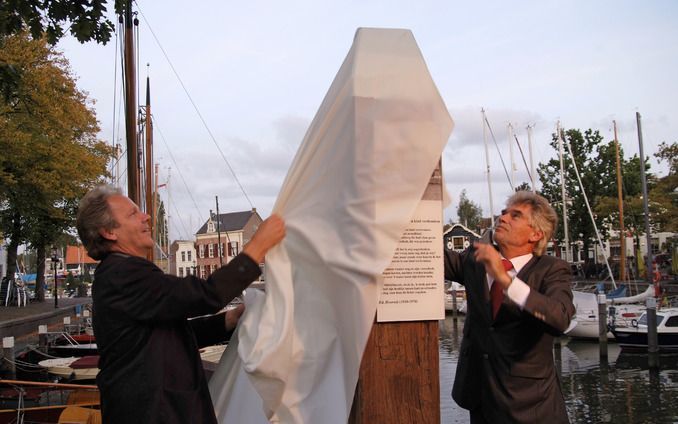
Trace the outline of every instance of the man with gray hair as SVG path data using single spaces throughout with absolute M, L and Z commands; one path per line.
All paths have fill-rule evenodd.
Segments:
M 226 305 L 260 275 L 259 263 L 263 261 L 266 252 L 285 237 L 285 225 L 280 217 L 273 215 L 263 222 L 240 254 L 205 280 L 192 276 L 181 278 L 166 274 L 145 258 L 154 245 L 149 226 L 149 216 L 116 188 L 101 186 L 92 190 L 81 200 L 76 221 L 78 233 L 90 256 L 101 261 L 96 270 L 93 288 L 94 317 L 93 324 L 100 355 L 97 383 L 100 389 L 102 415 L 104 423 L 216 423 L 215 417 L 194 333 L 186 318 L 215 313 Z
M 488 237 L 462 253 L 446 250 L 445 255 L 445 278 L 465 285 L 467 297 L 467 312 L 452 395 L 455 401 L 462 407 L 469 410 L 472 424 L 495 423 L 568 423 L 568 418 L 558 376 L 555 370 L 552 348 L 554 338 L 566 330 L 575 311 L 571 289 L 571 271 L 566 261 L 543 254 L 557 224 L 557 215 L 544 198 L 532 192 L 520 191 L 509 198 L 506 209 L 502 211 L 493 232 L 488 232 Z

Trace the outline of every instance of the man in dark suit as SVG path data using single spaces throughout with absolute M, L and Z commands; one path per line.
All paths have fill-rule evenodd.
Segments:
M 552 350 L 554 338 L 567 328 L 575 311 L 572 300 L 570 267 L 565 261 L 544 254 L 547 242 L 551 237 L 557 224 L 557 215 L 544 198 L 531 192 L 521 191 L 510 197 L 493 232 L 493 239 L 474 243 L 472 247 L 460 254 L 453 251 L 445 251 L 445 278 L 465 284 L 468 306 L 452 396 L 460 406 L 470 411 L 471 423 L 568 423 L 568 418 L 558 376 L 555 369 Z
M 285 236 L 285 228 L 282 219 L 275 215 L 263 222 L 240 254 L 205 280 L 192 276 L 181 278 L 165 274 L 145 257 L 154 244 L 149 227 L 149 217 L 117 189 L 101 186 L 89 192 L 80 203 L 76 224 L 81 239 L 91 257 L 102 260 L 96 269 L 93 290 L 94 313 L 93 325 L 100 355 L 97 383 L 100 389 L 103 423 L 217 423 L 206 382 L 194 332 L 186 318 L 215 313 L 225 306 L 260 274 L 259 264 L 267 251 Z M 215 327 L 215 331 L 223 330 L 225 320 L 221 317 L 221 323 Z

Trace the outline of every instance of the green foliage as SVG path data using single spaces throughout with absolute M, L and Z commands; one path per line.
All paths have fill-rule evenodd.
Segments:
M 570 240 L 582 238 L 586 250 L 595 238 L 595 229 L 587 210 L 584 195 L 579 185 L 573 163 L 577 165 L 589 202 L 593 211 L 597 227 L 604 237 L 609 224 L 614 228 L 619 228 L 619 219 L 617 199 L 616 152 L 614 141 L 605 143 L 599 132 L 589 129 L 583 133 L 577 129 L 571 129 L 563 132 L 572 149 L 571 156 L 565 146 L 563 159 L 568 223 Z M 624 200 L 625 228 L 637 233 L 643 231 L 643 218 L 641 192 L 640 166 L 641 162 L 637 155 L 626 161 L 620 151 Z M 542 186 L 542 194 L 549 199 L 561 218 L 563 209 L 561 191 L 560 160 L 556 157 L 539 166 L 538 172 Z M 558 152 L 558 135 L 553 133 L 551 146 Z M 555 239 L 564 240 L 563 226 L 559 225 Z M 651 210 L 651 219 L 659 219 L 657 208 Z M 655 182 L 654 175 L 647 173 L 649 183 Z M 649 171 L 649 163 L 645 160 L 645 169 Z
M 92 278 L 91 275 L 90 270 L 87 264 L 84 264 L 83 267 L 83 281 L 88 284 L 92 282 Z
M 67 1 L 51 0 L 25 0 L 15 1 L 10 0 L 0 2 L 0 37 L 16 35 L 27 30 L 35 40 L 46 37 L 50 44 L 55 44 L 64 34 L 66 29 L 81 43 L 93 40 L 99 43 L 106 44 L 110 39 L 114 29 L 114 24 L 105 16 L 107 0 L 71 0 Z M 122 2 L 117 1 L 116 7 L 121 7 Z
M 525 182 L 523 182 L 515 188 L 515 192 L 524 191 L 531 191 L 532 189 L 529 183 Z
M 582 239 L 587 240 L 592 238 L 595 234 L 592 223 L 586 211 L 585 201 L 578 183 L 573 163 L 576 163 L 581 175 L 583 185 L 587 190 L 587 195 L 592 197 L 605 187 L 593 170 L 596 166 L 592 153 L 603 140 L 598 131 L 587 130 L 583 135 L 580 130 L 572 129 L 564 132 L 565 138 L 570 144 L 573 153 L 573 157 L 566 153 L 563 158 L 566 190 L 567 216 L 571 241 L 573 235 L 583 234 Z M 543 164 L 539 164 L 538 173 L 542 186 L 542 194 L 549 200 L 561 219 L 563 208 L 561 189 L 560 160 L 556 157 Z M 554 238 L 564 241 L 563 225 L 559 225 Z M 550 145 L 559 152 L 558 135 L 554 133 Z M 563 151 L 568 152 L 564 146 Z
M 459 219 L 459 222 L 468 228 L 473 230 L 477 230 L 480 224 L 482 217 L 482 210 L 480 206 L 472 201 L 467 196 L 465 188 L 461 193 L 457 210 L 457 214 Z
M 52 245 L 65 230 L 72 227 L 78 201 L 87 190 L 103 180 L 111 150 L 104 142 L 96 138 L 99 129 L 95 114 L 88 102 L 86 94 L 78 90 L 69 69 L 67 60 L 43 40 L 32 40 L 24 34 L 4 38 L 0 50 L 0 62 L 9 63 L 22 74 L 21 80 L 7 102 L 0 102 L 0 224 L 0 229 L 11 241 L 8 251 L 8 271 L 13 272 L 12 253 L 21 242 L 28 241 L 35 247 Z
M 68 272 L 65 283 L 66 285 L 66 289 L 70 291 L 72 290 L 76 290 L 79 284 L 78 283 L 75 278 L 72 274 L 71 272 Z
M 669 174 L 674 174 L 674 175 L 678 173 L 678 143 L 675 142 L 670 145 L 663 141 L 659 146 L 659 150 L 654 155 L 657 159 L 668 162 L 670 169 Z
M 6 39 L 18 35 L 29 33 L 34 40 L 44 39 L 53 46 L 65 35 L 66 30 L 81 43 L 93 40 L 101 44 L 105 44 L 109 41 L 114 30 L 114 25 L 105 15 L 107 11 L 106 6 L 107 0 L 2 0 L 0 4 L 0 48 L 2 48 Z M 0 92 L 6 103 L 21 83 L 22 73 L 10 63 L 0 59 Z M 115 0 L 115 7 L 117 14 L 122 13 L 126 3 L 121 0 Z
M 666 231 L 678 232 L 678 143 L 675 142 L 670 145 L 664 142 L 660 144 L 658 152 L 653 155 L 660 160 L 668 162 L 669 166 L 669 175 L 658 179 L 649 194 L 652 203 L 659 211 L 657 218 L 658 226 Z

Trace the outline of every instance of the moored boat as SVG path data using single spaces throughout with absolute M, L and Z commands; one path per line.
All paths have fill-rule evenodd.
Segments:
M 466 301 L 466 294 L 464 286 L 456 282 L 446 281 L 445 284 L 445 311 L 454 311 L 456 305 L 457 312 L 465 315 L 467 306 Z M 452 296 L 456 297 L 456 303 L 454 297 Z
M 573 338 L 590 339 L 599 339 L 598 308 L 597 295 L 593 293 L 580 292 L 575 290 L 573 300 L 576 310 L 576 314 L 572 319 L 572 323 L 565 334 Z M 630 326 L 633 319 L 638 319 L 646 309 L 645 304 L 628 302 L 640 302 L 654 294 L 652 287 L 637 296 L 607 299 L 608 311 L 608 323 L 612 324 L 617 327 L 625 327 Z M 614 339 L 614 334 L 608 331 L 607 335 L 609 339 Z
M 678 307 L 660 309 L 656 311 L 657 325 L 657 331 L 658 347 L 660 351 L 667 351 L 674 352 L 678 351 Z M 624 350 L 647 350 L 648 346 L 648 328 L 647 313 L 643 313 L 638 320 L 633 320 L 631 327 L 617 327 L 612 330 L 620 347 Z
M 41 361 L 37 364 L 47 369 L 50 374 L 63 378 L 67 378 L 71 380 L 94 380 L 99 371 L 98 366 L 99 356 L 85 356 L 83 357 L 53 358 Z

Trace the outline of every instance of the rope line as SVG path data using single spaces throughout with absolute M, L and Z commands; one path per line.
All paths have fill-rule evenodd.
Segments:
M 254 208 L 253 204 L 250 199 L 230 163 L 221 149 L 218 144 L 215 137 L 207 124 L 200 111 L 186 87 L 156 35 L 147 19 L 139 7 L 138 3 L 135 1 L 136 6 L 139 10 L 139 13 L 148 27 L 153 37 L 164 56 L 190 102 L 214 144 L 242 192 L 249 204 L 251 208 Z
M 487 114 L 485 114 L 484 118 L 487 126 L 489 130 L 494 143 L 498 153 L 501 163 L 510 186 L 513 192 L 514 188 L 511 182 L 511 179 L 508 172 L 502 155 L 497 142 L 495 136 L 488 119 L 487 118 Z
M 514 138 L 519 149 L 520 154 L 526 169 L 528 176 L 528 177 L 532 182 L 532 178 L 530 170 L 525 158 L 522 148 L 519 141 L 517 137 L 514 132 Z

